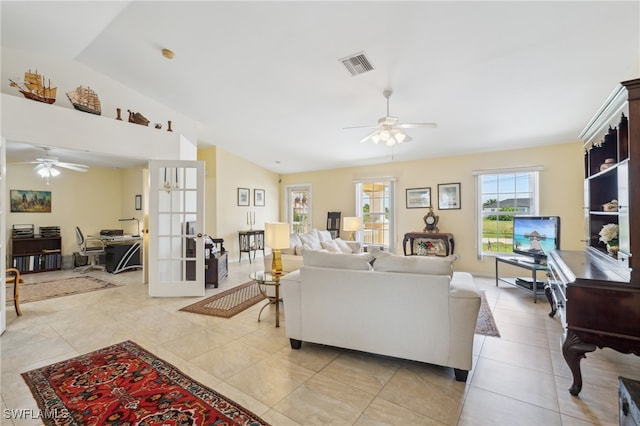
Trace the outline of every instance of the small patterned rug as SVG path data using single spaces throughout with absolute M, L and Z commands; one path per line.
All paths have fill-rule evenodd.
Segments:
M 25 303 L 82 293 L 122 286 L 120 285 L 105 281 L 98 278 L 87 276 L 80 276 L 59 280 L 27 284 L 21 284 L 19 288 L 20 298 L 20 303 Z
M 261 426 L 268 424 L 255 414 L 231 400 L 186 375 L 180 370 L 131 341 L 125 341 L 93 352 L 23 373 L 22 377 L 29 387 L 40 409 L 41 421 L 46 425 L 88 425 L 92 426 L 115 425 L 228 425 Z
M 500 337 L 500 333 L 499 332 L 490 308 L 485 294 L 485 291 L 481 291 L 481 306 L 478 315 L 476 326 L 475 333 L 489 336 Z
M 220 317 L 229 318 L 241 312 L 266 298 L 260 291 L 258 285 L 255 281 L 250 281 L 241 285 L 204 299 L 180 309 L 182 311 L 214 316 Z

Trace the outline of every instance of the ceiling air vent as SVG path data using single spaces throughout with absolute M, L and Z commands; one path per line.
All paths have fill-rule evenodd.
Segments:
M 369 60 L 365 55 L 364 52 L 362 52 L 349 56 L 340 60 L 348 70 L 351 74 L 353 76 L 359 75 L 365 73 L 374 69 Z

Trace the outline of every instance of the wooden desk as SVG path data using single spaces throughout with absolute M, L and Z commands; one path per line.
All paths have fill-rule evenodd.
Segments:
M 100 238 L 105 244 L 105 265 L 107 272 L 115 274 L 128 270 L 142 268 L 141 257 L 141 243 L 144 237 L 120 236 L 115 236 L 111 237 L 101 236 Z
M 454 253 L 454 244 L 453 235 L 449 233 L 411 232 L 410 232 L 404 235 L 403 244 L 404 255 L 407 256 L 412 255 L 416 255 L 415 244 L 415 240 L 439 240 L 443 242 L 446 248 L 445 254 L 437 254 L 447 256 Z M 407 251 L 407 242 L 410 242 L 409 246 L 410 252 Z
M 255 259 L 255 255 L 256 251 L 261 250 L 263 251 L 263 256 L 265 255 L 264 238 L 264 230 L 248 230 L 244 231 L 238 231 L 239 241 L 239 262 L 241 262 L 242 257 L 242 253 L 248 253 L 249 260 L 251 264 L 251 252 L 253 252 L 253 259 Z

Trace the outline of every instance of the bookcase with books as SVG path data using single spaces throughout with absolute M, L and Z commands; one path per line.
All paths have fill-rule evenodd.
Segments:
M 33 233 L 33 227 L 31 224 L 31 233 L 28 226 L 14 226 L 11 242 L 11 267 L 17 268 L 22 274 L 58 270 L 62 268 L 61 241 L 59 227 L 41 227 L 39 236 Z

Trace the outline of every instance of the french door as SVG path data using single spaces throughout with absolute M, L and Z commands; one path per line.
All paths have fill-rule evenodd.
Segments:
M 149 165 L 149 296 L 157 297 L 205 296 L 204 276 L 204 161 L 176 161 L 150 160 Z

